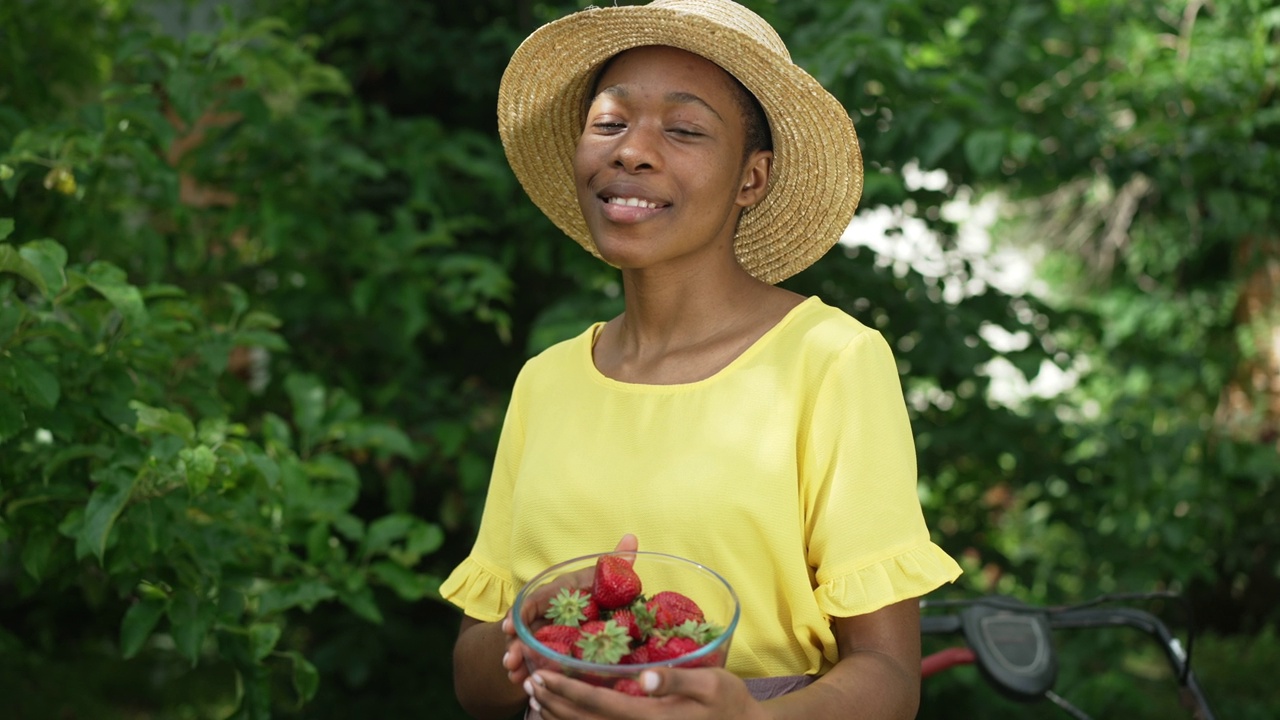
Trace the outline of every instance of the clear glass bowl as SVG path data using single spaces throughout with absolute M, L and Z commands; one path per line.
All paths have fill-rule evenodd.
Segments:
M 630 553 L 600 553 L 575 558 L 552 566 L 529 581 L 517 594 L 512 613 L 517 635 L 524 645 L 524 661 L 529 671 L 551 670 L 601 686 L 611 686 L 622 678 L 635 678 L 645 669 L 665 666 L 724 667 L 740 615 L 740 604 L 736 594 L 727 581 L 716 572 L 691 560 L 668 554 L 641 551 Z M 724 633 L 693 653 L 668 661 L 640 664 L 614 665 L 589 662 L 552 651 L 534 637 L 536 630 L 551 622 L 544 617 L 551 598 L 563 588 L 590 590 L 597 560 L 603 555 L 620 555 L 632 560 L 643 587 L 642 592 L 650 597 L 661 591 L 675 591 L 685 595 L 695 602 L 704 613 L 706 621 L 724 627 Z

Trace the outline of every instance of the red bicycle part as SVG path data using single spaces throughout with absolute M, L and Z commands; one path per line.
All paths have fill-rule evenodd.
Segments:
M 973 664 L 976 656 L 972 650 L 966 647 L 952 647 L 931 654 L 923 658 L 921 664 L 921 678 L 927 678 L 937 673 L 958 665 Z

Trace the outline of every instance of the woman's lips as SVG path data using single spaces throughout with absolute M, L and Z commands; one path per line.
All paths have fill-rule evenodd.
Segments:
M 602 198 L 603 212 L 604 216 L 611 221 L 621 223 L 633 223 L 645 220 L 665 210 L 670 205 L 637 197 L 613 196 Z

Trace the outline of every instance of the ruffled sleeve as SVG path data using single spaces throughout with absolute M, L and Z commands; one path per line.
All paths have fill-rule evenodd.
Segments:
M 827 368 L 819 389 L 804 447 L 800 488 L 804 502 L 807 559 L 816 579 L 815 600 L 828 617 L 843 617 L 870 612 L 891 603 L 924 594 L 961 575 L 960 566 L 932 541 L 919 501 L 913 437 L 892 351 L 879 333 L 867 330 L 855 336 Z
M 938 546 L 931 542 L 925 542 L 896 555 L 864 567 L 854 572 L 823 580 L 814 593 L 820 610 L 829 617 L 848 617 L 868 613 L 899 601 L 924 595 L 946 582 L 952 582 L 963 572 L 956 562 Z
M 514 602 L 515 586 L 510 580 L 491 570 L 472 557 L 468 557 L 456 567 L 442 585 L 440 591 L 443 598 L 462 609 L 467 616 L 485 622 L 496 622 L 501 620 Z
M 525 440 L 521 396 L 525 376 L 523 370 L 516 381 L 500 435 L 482 517 L 475 542 L 467 558 L 454 568 L 441 587 L 441 595 L 447 601 L 459 607 L 467 616 L 486 622 L 500 621 L 514 601 L 515 585 L 512 579 L 511 541 L 513 516 L 512 496 L 523 456 Z

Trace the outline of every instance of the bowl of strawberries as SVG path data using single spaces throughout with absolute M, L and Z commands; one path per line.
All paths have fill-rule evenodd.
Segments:
M 512 613 L 517 635 L 524 645 L 524 661 L 530 672 L 546 669 L 630 694 L 644 695 L 636 679 L 643 670 L 655 667 L 724 667 L 740 614 L 740 603 L 731 585 L 715 571 L 690 560 L 664 553 L 636 551 L 600 553 L 580 557 L 551 566 L 528 582 L 517 595 Z

